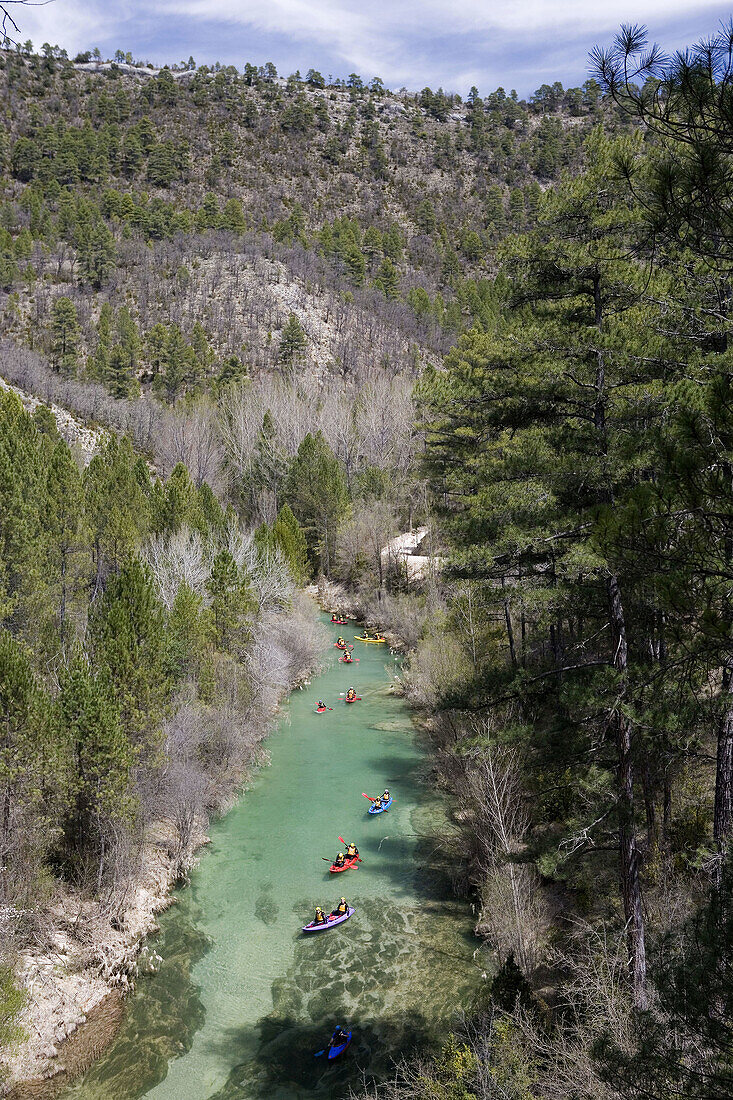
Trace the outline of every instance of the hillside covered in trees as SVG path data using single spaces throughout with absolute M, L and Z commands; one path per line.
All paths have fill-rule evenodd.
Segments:
M 496 310 L 493 257 L 498 240 L 532 224 L 541 192 L 565 170 L 578 168 L 586 135 L 604 117 L 613 128 L 624 124 L 591 79 L 582 89 L 542 86 L 528 104 L 500 89 L 483 98 L 474 87 L 467 100 L 426 89 L 418 96 L 389 93 L 378 79 L 367 85 L 356 75 L 329 87 L 318 72 L 278 79 L 273 66 L 152 71 L 122 63 L 71 62 L 49 46 L 40 57 L 24 49 L 0 54 L 0 87 L 7 125 L 0 147 L 0 289 L 8 294 L 3 325 L 21 342 L 48 355 L 56 368 L 103 381 L 117 395 L 151 387 L 166 400 L 212 388 L 233 377 L 305 363 L 348 375 L 417 370 L 424 360 L 438 361 L 460 330 L 488 322 Z
M 436 779 L 455 805 L 448 836 L 457 888 L 476 905 L 477 931 L 497 956 L 479 1004 L 461 1005 L 469 1022 L 444 1049 L 405 1062 L 375 1097 L 606 1099 L 730 1096 L 732 1088 L 730 845 L 733 828 L 733 730 L 730 290 L 732 269 L 730 87 L 732 30 L 673 60 L 647 49 L 642 31 L 628 30 L 594 58 L 594 74 L 580 90 L 545 85 L 526 103 L 507 93 L 388 92 L 378 80 L 328 82 L 316 71 L 279 78 L 272 67 L 145 69 L 121 53 L 113 61 L 21 48 L 0 54 L 7 128 L 0 136 L 1 377 L 109 431 L 89 465 L 66 445 L 43 408 L 29 415 L 12 394 L 0 397 L 0 675 L 3 934 L 9 960 L 3 990 L 8 1034 L 19 1011 L 10 949 L 44 933 L 44 905 L 55 889 L 74 889 L 103 900 L 112 918 L 149 822 L 174 820 L 182 851 L 193 822 L 250 763 L 273 701 L 313 659 L 319 645 L 295 592 L 305 582 L 338 583 L 370 621 L 402 638 L 410 652 L 403 683 L 432 742 Z M 419 583 L 384 546 L 418 524 L 430 530 L 420 549 L 435 565 Z

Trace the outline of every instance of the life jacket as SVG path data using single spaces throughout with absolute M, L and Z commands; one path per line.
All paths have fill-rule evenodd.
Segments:
M 335 862 L 335 866 L 342 866 L 345 861 L 344 854 L 340 852 L 337 856 Z
M 319 924 L 326 923 L 326 919 L 325 915 L 321 910 L 317 910 L 315 914 L 314 921 L 313 923 Z
M 346 696 L 350 699 L 355 699 L 356 695 L 355 691 L 349 691 Z
M 347 854 L 346 852 L 348 858 L 352 858 L 358 854 L 358 850 L 354 844 L 349 844 L 347 848 Z
M 378 798 L 374 800 L 374 808 L 378 809 L 381 808 L 382 804 L 381 798 Z
M 346 903 L 340 902 L 335 911 L 340 915 L 342 915 L 348 912 L 348 904 Z

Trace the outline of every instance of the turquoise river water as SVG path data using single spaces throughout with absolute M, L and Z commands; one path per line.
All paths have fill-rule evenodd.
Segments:
M 386 646 L 353 642 L 358 663 L 345 667 L 333 648 L 325 671 L 292 695 L 266 747 L 271 758 L 234 809 L 216 823 L 189 886 L 177 893 L 177 904 L 161 916 L 161 933 L 151 944 L 164 960 L 157 974 L 141 979 L 115 1043 L 83 1078 L 64 1092 L 64 1100 L 260 1100 L 345 1097 L 362 1082 L 388 1073 L 395 1057 L 446 1033 L 458 1009 L 469 1005 L 481 981 L 468 908 L 452 898 L 440 849 L 428 836 L 440 821 L 442 806 L 425 781 L 425 756 L 415 738 L 407 706 L 390 688 L 399 663 Z M 313 936 L 300 933 L 318 903 L 328 912 L 343 894 L 357 911 L 344 925 Z M 353 1045 L 340 1060 L 329 1063 L 313 1054 L 325 1045 L 336 1022 L 354 1029 Z M 358 868 L 334 876 L 320 857 L 333 857 L 340 848 L 339 835 L 357 844 L 364 863 Z M 389 813 L 370 817 L 362 791 L 376 796 L 387 784 L 395 800 Z M 340 696 L 353 683 L 363 700 L 347 707 Z M 334 710 L 315 714 L 317 699 L 323 698 Z M 349 642 L 359 631 L 333 627 L 334 641 L 340 629 Z

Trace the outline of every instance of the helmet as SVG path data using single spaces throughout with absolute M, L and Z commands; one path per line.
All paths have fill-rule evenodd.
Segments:
M 384 793 L 385 795 L 389 795 L 389 791 L 388 788 L 385 788 Z
M 341 852 L 339 852 L 337 858 L 343 857 L 343 853 Z
M 342 903 L 346 903 L 346 899 L 343 897 L 341 897 L 340 900 Z
M 320 906 L 316 906 L 315 909 L 316 912 L 322 912 L 322 907 Z

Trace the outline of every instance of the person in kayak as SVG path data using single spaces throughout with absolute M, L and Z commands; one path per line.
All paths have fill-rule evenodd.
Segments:
M 326 923 L 326 918 L 322 909 L 319 905 L 315 909 L 314 924 L 321 924 Z
M 338 623 L 340 620 L 340 616 L 336 614 L 332 614 L 331 622 L 334 623 Z
M 373 802 L 373 809 L 378 810 L 382 808 L 382 801 L 381 797 L 376 797 Z
M 346 645 L 345 640 L 340 635 L 336 642 L 337 647 L 341 648 L 342 649 L 346 649 Z
M 344 650 L 344 655 L 342 659 L 344 663 L 353 663 L 353 658 L 348 650 Z
M 336 908 L 332 911 L 331 915 L 332 917 L 345 915 L 348 911 L 349 906 L 345 898 L 342 897 Z
M 317 705 L 317 709 L 321 709 L 326 710 L 326 703 L 321 700 L 319 700 Z
M 346 851 L 346 859 L 352 859 L 358 856 L 358 849 L 356 845 L 352 842 L 348 844 Z
M 342 867 L 345 861 L 344 852 L 339 852 L 333 864 L 338 867 Z
M 391 798 L 389 790 L 385 788 L 383 795 L 381 797 L 382 802 L 385 803 L 390 802 Z
M 350 700 L 356 699 L 356 692 L 354 688 L 350 687 L 347 692 L 346 698 Z
M 348 1032 L 340 1025 L 338 1025 L 335 1030 L 329 1044 L 330 1048 L 337 1048 L 348 1042 L 349 1038 Z

